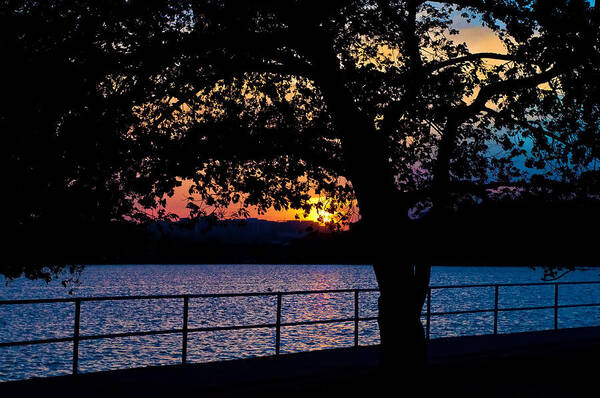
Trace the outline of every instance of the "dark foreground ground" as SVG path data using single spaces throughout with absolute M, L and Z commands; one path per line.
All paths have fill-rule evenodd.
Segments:
M 491 336 L 462 337 L 432 340 L 429 346 L 429 365 L 420 378 L 408 380 L 400 363 L 391 378 L 382 378 L 378 371 L 379 347 L 363 347 L 356 349 L 342 349 L 259 358 L 182 366 L 169 366 L 106 372 L 4 383 L 0 383 L 0 397 L 269 397 L 421 397 L 425 396 L 446 397 L 600 397 L 600 327 Z

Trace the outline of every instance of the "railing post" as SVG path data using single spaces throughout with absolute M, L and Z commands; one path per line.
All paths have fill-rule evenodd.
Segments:
M 427 304 L 426 333 L 426 339 L 430 341 L 431 315 L 431 287 L 428 287 L 427 300 Z
M 281 316 L 282 296 L 281 292 L 277 292 L 277 304 L 276 325 L 276 341 L 275 354 L 278 355 L 280 354 L 280 345 L 281 323 Z
M 359 346 L 359 291 L 356 289 L 354 292 L 354 346 L 357 347 Z
M 499 289 L 499 285 L 495 284 L 494 287 L 495 294 L 494 295 L 494 330 L 493 334 L 496 335 L 498 332 L 498 310 L 499 308 L 498 303 Z
M 558 290 L 559 286 L 557 282 L 554 285 L 554 329 L 558 331 Z
M 80 319 L 80 311 L 81 301 L 78 297 L 75 301 L 75 319 L 74 323 L 73 344 L 73 367 L 72 371 L 73 375 L 78 374 L 78 361 L 79 341 Z
M 185 365 L 187 361 L 187 348 L 188 326 L 188 316 L 189 300 L 189 296 L 184 296 L 183 318 L 182 341 L 182 364 Z

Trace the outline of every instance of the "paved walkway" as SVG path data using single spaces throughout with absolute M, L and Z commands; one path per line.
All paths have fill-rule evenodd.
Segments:
M 406 394 L 413 384 L 403 378 L 404 372 L 399 366 L 396 377 L 382 381 L 378 373 L 379 350 L 377 346 L 320 351 L 287 355 L 181 366 L 168 366 L 112 371 L 11 382 L 0 384 L 0 397 L 184 397 L 281 397 L 300 396 L 304 397 L 371 396 L 432 396 L 489 397 L 544 396 L 576 397 L 586 395 L 588 389 L 596 389 L 600 354 L 600 327 L 491 336 L 477 336 L 437 339 L 429 343 L 429 366 L 418 383 L 423 388 L 415 394 Z

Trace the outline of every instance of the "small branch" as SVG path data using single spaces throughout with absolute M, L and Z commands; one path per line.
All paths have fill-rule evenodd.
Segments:
M 453 5 L 463 8 L 472 8 L 484 13 L 488 13 L 493 14 L 498 17 L 508 17 L 527 18 L 534 19 L 534 13 L 517 6 L 512 6 L 497 2 L 498 1 L 480 0 L 437 0 L 434 2 L 439 3 Z M 426 0 L 421 0 L 420 4 L 427 2 Z
M 451 59 L 445 61 L 433 62 L 429 63 L 425 65 L 425 69 L 429 71 L 434 71 L 446 67 L 455 65 L 461 63 L 469 62 L 477 60 L 488 59 L 493 59 L 509 61 L 519 61 L 518 57 L 508 54 L 503 54 L 487 52 L 481 53 L 475 53 L 464 56 Z
M 203 81 L 201 87 L 197 87 L 191 92 L 186 93 L 182 96 L 173 95 L 179 100 L 169 105 L 153 123 L 157 125 L 164 121 L 185 104 L 191 104 L 200 90 L 214 84 L 220 80 L 232 77 L 238 74 L 251 73 L 269 73 L 283 75 L 303 76 L 312 79 L 312 73 L 310 66 L 302 64 L 294 65 L 286 65 L 274 63 L 248 62 L 246 63 L 241 63 L 230 68 L 224 67 L 219 71 L 223 73 L 211 77 L 208 81 Z
M 560 142 L 566 146 L 571 147 L 575 146 L 574 144 L 567 141 L 563 138 L 553 133 L 546 130 L 540 126 L 533 125 L 525 121 L 517 120 L 513 118 L 510 118 L 509 121 L 533 132 L 541 136 L 545 136 Z M 484 109 L 487 112 L 492 114 L 496 117 L 500 119 L 505 118 L 501 113 L 486 106 Z
M 557 271 L 556 271 L 549 269 L 545 269 L 544 271 L 544 275 L 542 278 L 543 281 L 555 281 L 560 279 L 569 273 L 573 271 L 575 270 L 573 269 L 568 269 L 561 273 L 562 274 L 557 274 Z
M 469 105 L 465 107 L 461 107 L 456 109 L 457 116 L 464 121 L 470 117 L 485 109 L 487 101 L 491 99 L 494 95 L 498 95 L 534 87 L 547 82 L 557 76 L 564 71 L 564 67 L 555 66 L 545 71 L 531 76 L 514 79 L 506 80 L 489 84 L 481 88 L 479 93 L 475 100 Z

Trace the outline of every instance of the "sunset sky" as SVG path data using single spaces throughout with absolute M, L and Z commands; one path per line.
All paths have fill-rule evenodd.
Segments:
M 189 209 L 185 208 L 188 202 L 187 198 L 190 196 L 188 191 L 191 184 L 191 181 L 184 181 L 181 187 L 176 188 L 173 196 L 167 199 L 167 204 L 166 208 L 171 212 L 176 214 L 180 217 L 187 217 L 189 214 Z M 265 219 L 273 221 L 282 221 L 295 219 L 295 215 L 300 213 L 292 210 L 278 211 L 271 209 L 265 214 L 259 215 L 257 210 L 249 207 L 250 217 Z M 234 212 L 238 207 L 231 206 L 230 212 Z M 313 221 L 316 221 L 317 216 L 312 214 L 311 214 Z

